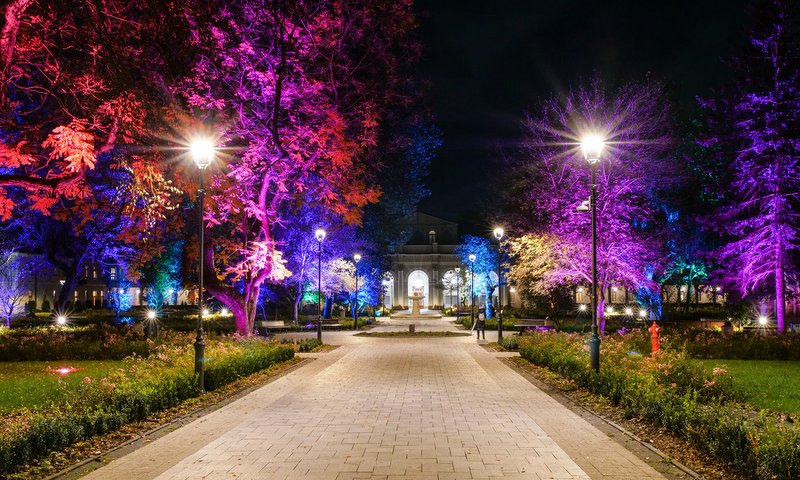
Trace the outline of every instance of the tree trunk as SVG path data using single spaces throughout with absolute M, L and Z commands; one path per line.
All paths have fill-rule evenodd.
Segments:
M 605 297 L 602 291 L 598 297 L 596 314 L 598 321 L 598 326 L 599 334 L 603 335 L 605 331 L 606 322 L 605 315 Z
M 303 295 L 303 291 L 301 287 L 298 287 L 298 291 L 295 297 L 293 304 L 293 318 L 295 326 L 299 326 L 299 308 Z
M 487 281 L 486 293 L 485 312 L 485 319 L 493 318 L 493 314 L 494 312 L 492 294 L 494 289 L 490 287 Z
M 775 313 L 778 334 L 785 332 L 785 287 L 782 244 L 780 241 L 777 247 L 777 263 L 775 271 Z

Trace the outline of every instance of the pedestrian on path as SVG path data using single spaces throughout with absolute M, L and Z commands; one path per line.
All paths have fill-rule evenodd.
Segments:
M 485 308 L 479 308 L 478 313 L 476 324 L 477 339 L 480 340 L 482 335 L 485 341 Z

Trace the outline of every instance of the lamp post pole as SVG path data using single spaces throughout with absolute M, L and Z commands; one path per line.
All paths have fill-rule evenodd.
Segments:
M 592 250 L 592 332 L 589 342 L 590 352 L 590 363 L 592 370 L 599 373 L 600 357 L 600 341 L 598 329 L 597 304 L 598 306 L 597 297 L 598 293 L 597 282 L 597 224 L 596 201 L 596 162 L 591 162 L 591 200 L 590 200 L 592 212 L 591 219 L 592 240 L 591 244 Z
M 460 319 L 460 268 L 457 267 L 455 270 L 457 277 L 457 292 L 456 299 L 457 317 L 457 321 L 461 320 Z
M 325 239 L 326 233 L 324 229 L 318 228 L 315 233 L 315 236 L 318 242 L 318 308 L 317 331 L 317 338 L 321 343 L 322 339 L 322 302 L 321 263 L 322 243 Z
M 497 253 L 497 257 L 498 297 L 498 306 L 497 310 L 498 326 L 498 336 L 497 341 L 499 342 L 503 339 L 502 316 L 502 274 L 501 265 L 502 261 L 501 242 L 504 235 L 504 230 L 499 227 L 494 229 L 494 235 L 498 242 Z
M 361 255 L 357 253 L 353 256 L 355 263 L 355 290 L 354 309 L 353 313 L 354 325 L 354 330 L 358 331 L 358 326 L 357 322 L 358 318 L 358 295 L 359 291 L 358 286 L 358 266 L 361 259 Z
M 592 330 L 591 337 L 589 341 L 590 357 L 590 366 L 593 371 L 599 372 L 600 366 L 600 344 L 597 307 L 598 303 L 597 264 L 597 194 L 596 175 L 597 163 L 599 162 L 602 150 L 604 146 L 604 141 L 599 137 L 595 135 L 591 135 L 586 137 L 582 140 L 581 145 L 585 159 L 590 163 L 591 171 L 591 194 L 590 198 L 591 216 L 591 237 L 592 259 Z
M 215 153 L 213 144 L 208 139 L 198 139 L 192 142 L 191 151 L 199 170 L 198 208 L 199 212 L 198 243 L 198 268 L 199 274 L 198 309 L 198 316 L 196 328 L 196 337 L 194 345 L 195 351 L 195 372 L 197 376 L 198 388 L 201 393 L 205 393 L 204 380 L 205 368 L 204 364 L 205 346 L 203 324 L 204 302 L 204 253 L 205 249 L 204 208 L 204 171 L 210 165 Z
M 471 328 L 474 329 L 475 325 L 474 300 L 474 262 L 476 259 L 476 254 L 470 254 L 469 257 L 471 274 L 470 291 L 471 303 L 470 301 L 471 313 Z

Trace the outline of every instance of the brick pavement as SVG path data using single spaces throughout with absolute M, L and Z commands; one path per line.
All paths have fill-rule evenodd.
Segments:
M 435 338 L 360 338 L 340 334 L 328 337 L 346 344 L 278 380 L 84 477 L 91 479 L 156 478 L 165 480 L 204 479 L 450 479 L 584 479 L 589 478 L 646 479 L 663 477 L 617 443 L 528 382 L 469 337 Z

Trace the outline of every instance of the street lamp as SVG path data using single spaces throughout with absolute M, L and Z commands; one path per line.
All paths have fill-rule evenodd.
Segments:
M 205 247 L 204 236 L 204 172 L 215 156 L 215 148 L 213 142 L 206 138 L 198 138 L 191 142 L 190 148 L 191 154 L 199 170 L 199 184 L 198 195 L 199 217 L 198 260 L 199 277 L 198 312 L 195 346 L 195 372 L 198 378 L 198 387 L 201 393 L 205 393 L 204 382 L 204 358 L 205 344 L 203 327 L 204 305 L 204 251 Z
M 596 167 L 605 144 L 604 140 L 600 136 L 592 134 L 584 137 L 581 142 L 581 149 L 586 160 L 590 164 L 591 170 L 591 195 L 589 201 L 591 209 L 591 223 L 592 271 L 592 293 L 591 297 L 592 301 L 592 330 L 591 337 L 589 341 L 590 353 L 590 363 L 592 370 L 599 373 L 600 357 L 600 340 L 598 332 L 597 303 L 597 296 L 598 292 L 597 281 L 597 217 L 596 202 L 597 204 Z
M 358 326 L 357 322 L 358 316 L 358 295 L 359 291 L 358 286 L 358 265 L 361 259 L 361 255 L 357 252 L 353 257 L 355 264 L 355 306 L 353 314 L 354 324 L 354 330 L 358 330 Z
M 456 300 L 457 318 L 457 322 L 461 323 L 460 322 L 460 272 L 461 268 L 457 267 L 456 266 L 455 271 L 457 278 L 457 285 Z
M 326 236 L 325 229 L 319 228 L 315 232 L 315 237 L 318 242 L 319 247 L 318 248 L 318 309 L 317 332 L 317 338 L 321 343 L 322 339 L 322 325 L 321 321 L 322 317 L 322 307 L 321 302 L 322 298 L 321 285 L 321 263 L 322 243 Z
M 502 262 L 501 241 L 504 235 L 504 231 L 501 227 L 494 228 L 494 235 L 498 242 L 497 252 L 497 256 L 498 296 L 498 306 L 497 310 L 498 314 L 497 316 L 498 320 L 498 337 L 497 341 L 501 342 L 503 338 L 502 319 L 502 289 L 501 264 Z
M 474 263 L 476 259 L 476 254 L 469 254 L 468 258 L 470 262 L 471 279 L 470 286 L 470 294 L 471 300 L 470 304 L 471 308 L 471 318 L 472 330 L 475 326 L 474 301 Z

